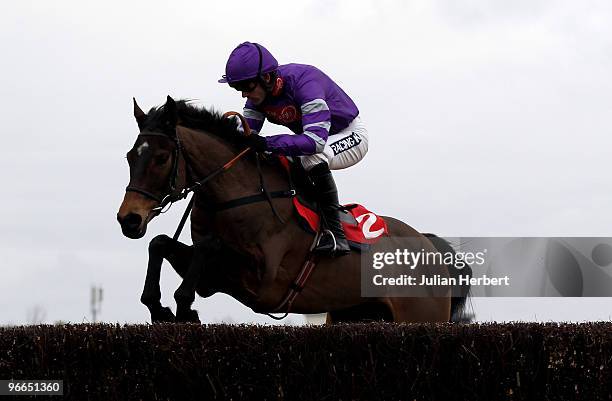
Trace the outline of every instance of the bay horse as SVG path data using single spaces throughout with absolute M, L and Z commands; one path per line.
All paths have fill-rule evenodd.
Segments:
M 144 113 L 134 100 L 134 114 L 140 131 L 133 146 L 127 155 L 130 171 L 130 180 L 117 215 L 123 234 L 132 239 L 143 238 L 150 221 L 161 212 L 162 208 L 204 177 L 217 175 L 202 185 L 197 185 L 192 199 L 193 207 L 190 218 L 192 245 L 187 245 L 165 235 L 158 235 L 150 241 L 148 267 L 141 301 L 149 309 L 152 322 L 171 321 L 199 322 L 198 313 L 191 309 L 196 293 L 205 298 L 217 292 L 227 293 L 259 314 L 275 311 L 294 283 L 310 253 L 315 236 L 300 227 L 290 197 L 264 198 L 248 203 L 231 203 L 237 199 L 261 195 L 263 182 L 273 192 L 280 193 L 289 188 L 289 179 L 286 171 L 271 163 L 259 163 L 259 156 L 252 152 L 238 160 L 221 175 L 218 168 L 244 150 L 236 121 L 222 117 L 220 113 L 197 107 L 184 100 L 174 101 L 169 95 L 165 104 Z M 431 297 L 363 297 L 360 290 L 360 255 L 355 252 L 336 258 L 320 258 L 305 285 L 291 304 L 291 313 L 328 313 L 328 322 L 353 321 L 368 319 L 402 322 L 445 322 L 462 310 L 467 294 L 463 292 L 454 298 L 449 290 Z M 160 271 L 165 258 L 183 279 L 174 296 L 177 305 L 176 315 L 167 307 L 161 306 Z M 397 219 L 384 216 L 390 236 L 420 238 L 425 249 L 433 251 L 450 246 L 443 240 L 434 236 L 427 237 Z M 456 274 L 449 267 L 447 274 Z

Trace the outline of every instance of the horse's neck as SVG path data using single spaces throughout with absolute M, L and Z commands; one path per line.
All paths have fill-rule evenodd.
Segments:
M 188 165 L 188 169 L 192 176 L 192 180 L 197 181 L 201 180 L 236 156 L 237 152 L 222 140 L 210 134 L 182 127 L 179 127 L 179 134 Z M 212 201 L 222 202 L 240 196 L 240 193 L 253 189 L 249 179 L 250 174 L 245 167 L 244 163 L 236 163 L 232 168 L 210 180 L 206 183 L 207 195 Z
M 239 153 L 239 149 L 233 147 L 215 135 L 186 128 L 180 127 L 180 136 L 183 143 L 183 148 L 187 155 L 191 172 L 195 175 L 194 180 L 200 180 L 231 160 Z M 213 202 L 224 202 L 255 194 L 261 190 L 259 174 L 252 154 L 247 154 L 226 171 L 207 182 L 207 190 Z M 270 191 L 288 189 L 288 181 L 280 172 L 269 166 L 262 166 L 261 170 L 267 187 Z

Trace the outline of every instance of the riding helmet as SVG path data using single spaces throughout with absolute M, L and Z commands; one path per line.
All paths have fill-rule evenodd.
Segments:
M 275 71 L 278 67 L 278 63 L 275 57 L 263 46 L 259 44 L 250 42 L 244 42 L 237 46 L 230 55 L 226 64 L 225 73 L 218 83 L 230 83 L 255 78 L 269 72 Z

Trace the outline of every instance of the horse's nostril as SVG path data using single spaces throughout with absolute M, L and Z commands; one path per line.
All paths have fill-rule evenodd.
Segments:
M 142 220 L 141 216 L 137 214 L 133 213 L 131 213 L 127 215 L 122 219 L 120 219 L 120 224 L 124 227 L 128 229 L 135 230 L 139 228 L 141 224 Z
M 126 224 L 130 225 L 131 226 L 140 226 L 142 219 L 140 215 L 139 214 L 131 213 L 132 214 L 128 214 L 125 219 Z

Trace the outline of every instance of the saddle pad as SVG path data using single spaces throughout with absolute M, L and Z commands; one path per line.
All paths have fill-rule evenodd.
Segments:
M 349 210 L 340 212 L 340 218 L 348 241 L 357 244 L 370 244 L 374 243 L 383 236 L 388 234 L 388 229 L 386 223 L 383 218 L 367 210 L 364 206 L 356 204 L 348 204 L 343 206 Z M 320 219 L 319 215 L 314 211 L 301 203 L 296 196 L 293 200 L 294 206 L 298 214 L 306 223 L 311 232 L 316 233 L 319 227 Z M 363 249 L 363 247 L 358 248 Z

